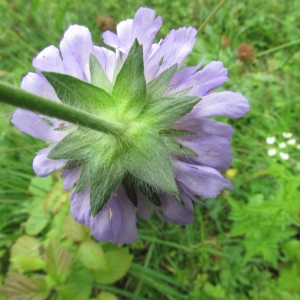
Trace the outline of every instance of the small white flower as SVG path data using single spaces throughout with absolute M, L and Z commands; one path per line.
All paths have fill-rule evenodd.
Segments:
M 282 134 L 284 138 L 290 138 L 294 135 L 292 133 L 288 132 L 283 132 Z
M 275 137 L 267 137 L 266 142 L 268 144 L 274 144 L 276 139 Z
M 296 139 L 291 139 L 287 141 L 287 144 L 291 145 L 295 145 L 296 143 Z
M 270 156 L 274 156 L 277 152 L 277 150 L 273 148 L 273 149 L 268 150 L 268 155 Z
M 283 160 L 288 160 L 289 158 L 289 154 L 281 152 L 279 154 Z
M 279 145 L 279 148 L 282 149 L 286 147 L 286 143 L 285 142 L 281 142 Z

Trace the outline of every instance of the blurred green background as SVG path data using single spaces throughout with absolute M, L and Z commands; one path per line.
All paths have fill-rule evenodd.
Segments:
M 300 128 L 299 66 L 300 62 L 300 1 L 258 0 L 228 1 L 197 38 L 195 48 L 186 61 L 186 65 L 195 65 L 204 57 L 206 64 L 213 60 L 222 60 L 229 71 L 230 81 L 221 89 L 243 92 L 251 102 L 251 111 L 243 119 L 221 121 L 229 122 L 236 130 L 232 143 L 234 158 L 232 167 L 223 173 L 234 183 L 234 191 L 225 190 L 217 199 L 209 199 L 210 207 L 195 206 L 195 223 L 185 227 L 162 223 L 154 213 L 149 221 L 138 221 L 139 237 L 137 243 L 122 247 L 94 241 L 87 227 L 75 223 L 69 215 L 68 192 L 63 191 L 59 172 L 47 178 L 37 178 L 31 169 L 32 160 L 36 152 L 48 144 L 21 133 L 9 123 L 14 107 L 0 104 L 0 287 L 0 299 L 46 299 L 75 300 L 96 299 L 100 300 L 131 299 L 209 300 L 214 299 L 237 300 L 299 300 L 300 294 Z M 217 5 L 219 1 L 157 0 L 146 1 L 134 0 L 83 1 L 75 0 L 0 0 L 0 80 L 17 85 L 26 73 L 34 70 L 31 63 L 36 54 L 50 44 L 58 45 L 63 34 L 70 24 L 83 24 L 90 28 L 95 45 L 103 45 L 101 30 L 112 29 L 121 20 L 133 17 L 137 8 L 144 6 L 154 8 L 164 21 L 162 29 L 156 38 L 162 38 L 173 28 L 192 26 L 198 28 Z M 273 144 L 265 142 L 268 137 L 276 137 Z M 282 133 L 292 133 L 292 137 L 284 137 Z

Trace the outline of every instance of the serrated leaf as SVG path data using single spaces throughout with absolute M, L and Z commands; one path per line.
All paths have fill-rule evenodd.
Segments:
M 65 137 L 52 149 L 48 155 L 48 158 L 53 159 L 63 159 L 80 160 L 84 160 L 88 158 L 91 154 L 95 141 L 90 138 L 85 132 L 84 130 L 78 129 L 69 134 Z
M 95 216 L 103 207 L 107 202 L 112 194 L 117 188 L 121 183 L 125 173 L 125 170 L 117 157 L 106 151 L 106 158 L 103 151 L 99 157 L 98 153 L 93 155 L 89 162 L 90 166 L 90 207 L 92 215 Z
M 90 165 L 89 161 L 86 161 L 85 165 L 84 165 L 79 179 L 76 184 L 76 193 L 78 193 L 82 191 L 89 186 L 90 186 Z
M 46 227 L 50 220 L 50 214 L 44 210 L 44 203 L 40 200 L 42 199 L 36 198 L 31 204 L 29 210 L 29 217 L 26 222 L 25 227 L 26 233 L 29 235 L 36 235 L 38 234 Z
M 99 243 L 97 243 L 91 240 L 85 240 L 80 246 L 77 253 L 77 257 L 80 262 L 87 268 L 92 270 L 101 271 L 107 271 L 108 269 L 108 265 L 105 254 L 104 253 Z
M 161 130 L 166 128 L 185 115 L 190 112 L 195 105 L 201 100 L 198 97 L 186 96 L 183 97 L 166 97 L 159 99 L 153 100 L 146 104 L 142 113 L 139 117 L 140 121 L 145 125 L 158 130 Z
M 94 275 L 96 282 L 103 284 L 110 284 L 115 282 L 119 280 L 123 277 L 124 277 L 128 270 L 129 270 L 133 257 L 133 255 L 129 254 L 127 249 L 119 249 L 117 250 L 109 251 L 105 253 L 109 268 L 108 271 L 95 272 Z
M 10 255 L 11 259 L 21 255 L 31 255 L 35 257 L 39 257 L 39 253 L 40 251 L 41 245 L 40 241 L 35 238 L 28 236 L 20 236 L 22 237 L 18 238 L 11 248 L 10 253 Z
M 147 102 L 152 100 L 153 99 L 158 99 L 162 98 L 167 88 L 177 69 L 178 64 L 175 64 L 163 72 L 151 81 L 147 86 L 147 93 L 146 100 Z
M 40 258 L 33 255 L 28 254 L 26 255 L 20 255 L 13 258 L 11 260 L 12 263 L 11 266 L 12 269 L 16 269 L 20 272 L 25 272 L 39 270 L 43 269 L 45 265 L 45 262 Z
M 71 215 L 68 215 L 65 219 L 63 227 L 63 231 L 66 237 L 76 242 L 81 242 L 85 240 L 90 234 L 91 232 L 90 228 L 84 225 L 80 224 L 73 219 Z
M 15 300 L 42 300 L 46 299 L 50 291 L 47 289 L 47 285 L 44 278 L 40 276 L 36 276 L 28 279 L 16 273 L 12 273 L 6 278 L 3 285 L 2 290 L 8 299 Z
M 71 261 L 71 257 L 67 249 L 62 246 L 57 240 L 51 239 L 46 249 L 45 254 L 45 260 L 46 264 L 45 266 L 45 270 L 57 284 L 61 284 L 62 283 L 67 279 L 70 269 Z
M 122 184 L 125 192 L 130 201 L 132 202 L 135 207 L 137 207 L 137 196 L 134 183 L 133 184 L 133 180 L 130 175 L 129 177 L 128 175 L 124 177 L 122 181 Z
M 90 296 L 93 284 L 93 275 L 91 271 L 85 268 L 80 264 L 76 262 L 72 264 L 72 268 L 67 280 L 58 290 L 59 300 L 86 300 L 90 298 Z
M 162 139 L 168 151 L 171 155 L 188 156 L 198 157 L 198 156 L 195 152 L 176 141 L 170 137 L 162 136 Z
M 124 156 L 121 162 L 126 170 L 134 176 L 154 187 L 170 193 L 177 193 L 177 187 L 175 182 L 172 163 L 168 152 L 160 136 L 156 132 L 142 128 L 141 131 L 134 134 L 131 138 L 133 143 Z
M 135 40 L 121 69 L 116 78 L 116 79 L 112 94 L 117 106 L 118 110 L 121 114 L 121 117 L 131 118 L 134 117 L 140 113 L 144 106 L 146 93 L 146 83 L 144 75 L 143 52 L 142 46 L 138 44 L 137 40 Z
M 91 84 L 104 90 L 108 93 L 111 94 L 113 87 L 106 74 L 98 60 L 93 54 L 90 54 L 89 61 L 90 70 L 91 78 Z
M 114 100 L 106 91 L 86 82 L 80 80 L 74 77 L 67 75 L 58 73 L 50 72 L 41 72 L 46 77 L 47 81 L 51 84 L 55 91 L 58 97 L 62 102 L 66 104 L 77 108 L 83 110 L 92 114 L 103 114 L 104 111 L 110 110 L 114 108 Z

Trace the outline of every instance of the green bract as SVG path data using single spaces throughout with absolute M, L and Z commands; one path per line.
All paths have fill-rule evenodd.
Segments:
M 91 84 L 87 83 L 70 76 L 57 73 L 43 72 L 43 74 L 53 87 L 57 95 L 62 102 L 105 120 L 123 124 L 125 129 L 120 133 L 110 134 L 74 125 L 67 129 L 71 132 L 55 146 L 47 157 L 51 159 L 68 159 L 65 169 L 70 169 L 82 166 L 83 170 L 76 187 L 76 194 L 88 187 L 90 188 L 90 202 L 91 212 L 94 217 L 101 210 L 117 187 L 122 183 L 126 193 L 135 206 L 137 202 L 136 187 L 155 205 L 160 206 L 160 199 L 155 191 L 161 191 L 173 194 L 178 194 L 172 166 L 171 155 L 197 156 L 193 151 L 176 142 L 173 138 L 179 132 L 169 128 L 174 122 L 192 110 L 195 104 L 201 99 L 197 97 L 186 96 L 188 89 L 172 96 L 163 97 L 168 85 L 177 69 L 176 64 L 163 72 L 147 85 L 144 75 L 143 54 L 142 46 L 135 41 L 122 67 L 114 77 L 114 84 L 110 82 L 101 66 L 95 57 L 91 53 L 90 62 Z M 179 133 L 187 135 L 192 133 L 186 132 Z

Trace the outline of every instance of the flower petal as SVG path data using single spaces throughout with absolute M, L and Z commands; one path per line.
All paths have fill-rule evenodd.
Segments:
M 63 38 L 60 44 L 60 48 L 64 62 L 69 74 L 78 78 L 90 82 L 89 57 L 90 53 L 94 54 L 94 47 L 92 41 L 91 35 L 89 31 L 86 27 L 78 25 L 71 25 L 65 33 Z
M 14 113 L 11 122 L 21 131 L 34 137 L 39 139 L 48 141 L 57 142 L 61 140 L 66 134 L 66 132 L 54 130 L 54 128 L 49 125 L 39 116 L 29 111 L 18 108 Z
M 68 160 L 54 160 L 47 158 L 47 156 L 51 150 L 55 147 L 55 144 L 52 145 L 39 151 L 36 157 L 34 158 L 33 163 L 33 168 L 36 174 L 40 177 L 45 177 L 52 173 L 53 171 L 58 170 L 64 167 L 66 164 Z
M 47 80 L 41 75 L 41 76 L 37 74 L 29 72 L 23 79 L 21 83 L 21 88 L 24 90 L 40 96 L 49 99 L 56 101 L 60 101 L 59 100 L 53 88 Z
M 138 216 L 142 219 L 146 220 L 147 219 L 151 216 L 151 209 L 149 205 L 148 206 L 148 201 L 144 195 L 138 191 L 137 190 L 138 205 L 137 203 Z
M 163 212 L 168 220 L 176 224 L 181 225 L 187 225 L 193 223 L 194 219 L 192 211 L 189 210 L 180 203 L 173 195 L 167 194 L 161 194 L 160 196 L 161 202 L 161 206 L 157 208 L 163 211 Z
M 220 191 L 225 188 L 233 189 L 233 187 L 231 182 L 223 177 L 219 172 L 212 168 L 204 166 L 182 162 L 174 159 L 173 164 L 175 170 L 175 174 L 176 180 L 179 186 L 183 187 L 183 189 L 188 191 L 191 195 L 197 195 L 206 198 L 213 198 L 220 194 Z
M 176 122 L 172 127 L 179 129 L 182 129 L 197 133 L 197 136 L 213 135 L 226 138 L 226 139 L 231 140 L 231 135 L 235 132 L 233 128 L 229 125 L 225 123 L 219 122 L 215 120 L 206 118 L 194 118 L 188 114 Z
M 197 103 L 191 112 L 190 111 L 191 116 L 197 118 L 213 116 L 223 116 L 231 118 L 237 118 L 241 117 L 249 111 L 250 107 L 249 103 L 245 96 L 240 93 L 237 93 L 226 91 L 222 92 L 214 93 L 204 97 L 198 104 Z
M 192 157 L 191 160 L 199 164 L 211 167 L 216 169 L 223 170 L 228 168 L 231 164 L 233 156 L 230 146 L 230 142 L 226 138 L 214 136 L 208 136 L 198 137 L 191 136 L 187 137 L 183 137 L 176 139 L 185 146 L 191 149 L 199 155 L 199 157 Z
M 81 173 L 83 167 L 81 165 L 80 167 L 72 169 L 66 170 L 61 174 L 61 177 L 64 178 L 64 189 L 67 190 L 72 189 L 74 185 L 80 177 Z
M 95 217 L 90 216 L 90 223 L 94 237 L 98 240 L 104 242 L 111 241 L 115 238 L 117 238 L 121 235 L 124 223 L 122 213 L 122 208 L 118 199 L 121 195 L 116 191 L 110 198 L 106 205 L 103 208 Z
M 122 188 L 118 188 L 118 200 L 122 213 L 122 217 L 123 221 L 122 226 L 122 230 L 119 236 L 111 240 L 112 243 L 116 243 L 121 245 L 125 244 L 129 244 L 135 242 L 138 237 L 138 233 L 136 225 L 136 216 L 135 209 L 132 203 L 127 197 L 125 193 Z
M 53 72 L 62 73 L 66 73 L 66 69 L 62 60 L 60 56 L 59 49 L 52 45 L 43 50 L 34 58 L 33 62 L 33 66 L 37 69 L 43 71 Z
M 90 204 L 89 205 L 90 199 L 89 194 L 90 192 L 88 188 L 84 189 L 84 190 L 77 194 L 75 189 L 72 193 L 70 198 L 71 202 L 71 205 L 70 212 L 75 221 L 76 221 L 81 224 L 86 224 L 86 216 L 89 212 Z

